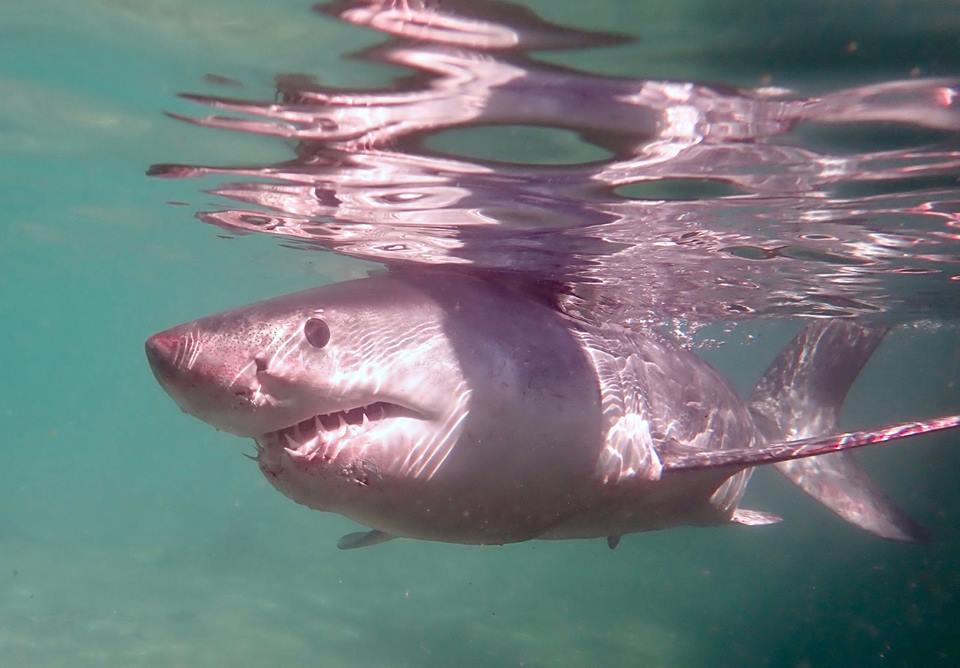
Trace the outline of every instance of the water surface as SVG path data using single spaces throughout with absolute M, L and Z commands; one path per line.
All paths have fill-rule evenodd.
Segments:
M 475 5 L 471 17 L 521 34 L 520 43 L 480 46 L 444 35 L 384 33 L 345 19 L 343 3 L 319 13 L 306 3 L 46 1 L 0 8 L 1 162 L 7 218 L 1 243 L 7 457 L 0 480 L 0 664 L 33 666 L 318 665 L 328 666 L 580 665 L 954 665 L 957 659 L 958 513 L 956 435 L 936 435 L 860 457 L 885 488 L 935 535 L 930 546 L 890 544 L 845 526 L 770 473 L 755 476 L 746 504 L 782 514 L 786 522 L 767 528 L 684 529 L 627 537 L 614 553 L 600 541 L 546 542 L 483 548 L 399 541 L 346 554 L 335 549 L 336 538 L 356 527 L 344 519 L 299 508 L 274 492 L 240 453 L 245 445 L 176 412 L 152 379 L 141 354 L 144 337 L 176 322 L 303 287 L 358 276 L 382 266 L 458 265 L 566 287 L 569 309 L 640 324 L 663 317 L 746 392 L 798 324 L 784 316 L 868 316 L 902 323 L 876 355 L 847 402 L 844 428 L 953 412 L 960 406 L 957 277 L 957 14 L 949 3 L 900 4 L 744 3 L 734 11 L 705 3 L 535 3 L 537 17 L 503 5 Z M 259 123 L 221 130 L 184 123 L 164 111 L 201 121 L 211 114 Z M 372 97 L 389 106 L 400 122 L 385 124 Z

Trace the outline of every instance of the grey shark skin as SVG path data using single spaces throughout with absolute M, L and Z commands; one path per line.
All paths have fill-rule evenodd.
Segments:
M 154 335 L 145 345 L 156 378 L 183 410 L 223 430 L 256 440 L 259 469 L 277 489 L 295 501 L 318 510 L 337 512 L 374 529 L 369 534 L 349 534 L 339 544 L 344 548 L 377 544 L 395 536 L 471 544 L 498 544 L 540 538 L 606 537 L 613 548 L 623 534 L 680 525 L 765 524 L 780 518 L 737 508 L 753 465 L 818 454 L 955 425 L 955 419 L 790 444 L 779 441 L 794 423 L 771 424 L 771 413 L 784 389 L 768 373 L 748 406 L 706 362 L 663 337 L 577 323 L 529 294 L 468 276 L 399 274 L 329 285 L 197 320 Z M 847 519 L 882 536 L 915 539 L 902 515 L 866 484 L 843 496 L 844 470 L 832 473 L 815 496 Z M 837 404 L 876 344 L 858 345 L 860 337 L 839 337 L 835 347 L 854 341 L 845 354 L 857 357 L 820 424 L 833 429 Z M 837 497 L 867 500 L 859 515 L 839 513 Z M 879 531 L 869 518 L 885 513 L 900 530 Z M 781 385 L 804 375 L 793 373 Z M 817 469 L 805 476 L 817 481 Z

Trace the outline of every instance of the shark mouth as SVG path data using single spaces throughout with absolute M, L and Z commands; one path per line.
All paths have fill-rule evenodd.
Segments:
M 393 418 L 411 418 L 423 421 L 424 416 L 410 409 L 387 402 L 379 401 L 371 404 L 350 409 L 311 416 L 295 424 L 276 431 L 270 432 L 256 439 L 259 447 L 267 447 L 272 444 L 279 445 L 294 459 L 311 461 L 318 456 L 327 461 L 334 459 L 346 443 Z

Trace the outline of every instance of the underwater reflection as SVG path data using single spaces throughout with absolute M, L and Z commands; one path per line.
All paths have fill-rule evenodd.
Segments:
M 719 319 L 776 315 L 827 316 L 881 314 L 888 320 L 957 316 L 960 275 L 960 199 L 954 182 L 960 173 L 958 81 L 922 78 L 874 83 L 811 96 L 778 87 L 749 88 L 605 76 L 538 61 L 534 50 L 614 47 L 630 38 L 561 27 L 507 3 L 339 2 L 317 7 L 326 15 L 385 33 L 387 40 L 354 56 L 411 71 L 377 90 L 337 89 L 301 75 L 277 75 L 275 100 L 259 101 L 190 94 L 183 97 L 217 109 L 216 115 L 181 119 L 201 125 L 294 140 L 295 158 L 278 164 L 241 166 L 155 165 L 150 173 L 171 178 L 215 174 L 230 178 L 210 191 L 239 204 L 198 214 L 199 219 L 237 233 L 256 232 L 389 265 L 499 274 L 549 287 L 570 315 L 633 324 L 679 319 L 691 324 Z M 889 127 L 901 129 L 907 145 L 891 150 L 825 150 L 817 135 L 828 129 Z M 503 126 L 516 129 L 496 161 L 441 151 L 435 145 Z M 563 165 L 523 162 L 523 127 L 575 132 L 577 146 L 556 142 Z M 605 158 L 575 161 L 588 145 Z

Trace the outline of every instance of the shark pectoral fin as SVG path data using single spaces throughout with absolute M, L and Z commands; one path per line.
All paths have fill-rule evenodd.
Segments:
M 338 549 L 345 550 L 353 549 L 371 546 L 386 542 L 395 538 L 393 535 L 377 530 L 349 533 L 339 539 L 337 545 Z
M 741 508 L 737 508 L 733 514 L 729 522 L 747 526 L 759 526 L 773 524 L 781 522 L 782 518 L 776 514 Z
M 621 540 L 622 535 L 612 535 L 607 537 L 606 541 L 608 547 L 612 550 L 616 549 L 619 544 Z
M 782 462 L 775 465 L 778 471 L 811 496 L 846 521 L 883 538 L 911 542 L 924 542 L 927 538 L 926 530 L 910 518 L 887 497 L 862 469 L 850 453 L 843 452 L 807 459 Z

